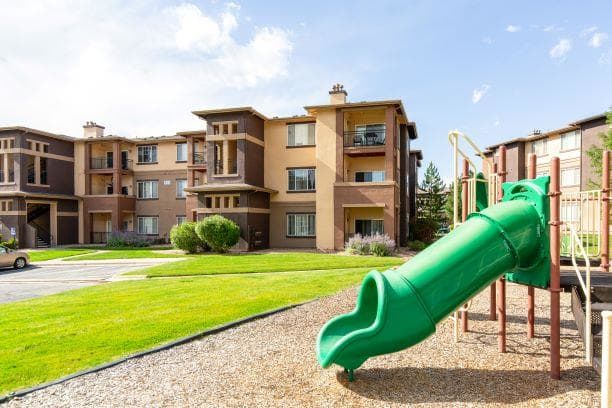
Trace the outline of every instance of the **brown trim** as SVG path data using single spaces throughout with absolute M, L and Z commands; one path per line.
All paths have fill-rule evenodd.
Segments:
M 316 147 L 316 144 L 311 144 L 307 145 L 300 145 L 292 146 L 288 145 L 284 147 L 287 149 L 305 148 L 309 148 Z
M 316 166 L 298 166 L 296 167 L 286 167 L 286 170 L 290 170 L 305 169 L 316 169 Z
M 136 165 L 155 165 L 160 163 L 156 161 L 157 162 L 136 162 Z
M 314 190 L 288 190 L 285 192 L 289 194 L 302 193 L 316 193 L 316 189 Z
M 312 119 L 314 120 L 307 120 L 291 122 L 285 122 L 285 125 L 298 124 L 316 124 L 316 119 Z

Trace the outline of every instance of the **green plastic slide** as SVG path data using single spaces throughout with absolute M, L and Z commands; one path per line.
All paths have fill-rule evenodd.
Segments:
M 419 343 L 435 332 L 436 325 L 502 275 L 512 281 L 542 287 L 548 287 L 549 268 L 548 231 L 548 176 L 536 179 L 503 184 L 504 198 L 502 202 L 469 216 L 467 221 L 398 268 L 384 272 L 372 271 L 366 275 L 358 295 L 356 308 L 352 312 L 332 318 L 322 329 L 317 340 L 317 354 L 319 362 L 324 369 L 335 363 L 349 371 L 349 379 L 352 379 L 352 371 L 360 366 L 370 357 L 399 351 Z

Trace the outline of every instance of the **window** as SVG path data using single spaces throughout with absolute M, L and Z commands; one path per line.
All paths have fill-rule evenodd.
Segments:
M 542 139 L 532 142 L 531 148 L 531 152 L 534 153 L 539 156 L 548 154 L 547 153 L 547 139 Z
M 547 171 L 540 171 L 536 173 L 536 177 L 540 177 L 549 176 L 549 172 Z
M 381 182 L 385 180 L 385 171 L 369 171 L 365 172 L 361 171 L 357 171 L 359 172 L 355 172 L 355 182 Z
M 40 161 L 40 184 L 45 185 L 47 184 L 47 159 L 41 156 Z
M 576 223 L 580 221 L 580 212 L 579 203 L 575 202 L 566 202 L 561 205 L 561 221 L 567 222 L 571 222 Z
M 142 146 L 138 146 L 138 163 L 157 163 L 157 145 L 144 145 Z
M 176 161 L 179 162 L 183 162 L 187 161 L 187 143 L 177 143 L 176 146 Z
M 287 146 L 306 146 L 315 145 L 315 123 L 308 123 L 304 124 L 288 124 L 288 139 Z
M 183 179 L 177 179 L 176 182 L 176 197 L 179 198 L 185 198 L 186 194 L 184 190 L 187 186 L 187 180 Z
M 205 208 L 212 208 L 212 197 L 208 196 L 210 197 L 205 197 Z
M 12 211 L 12 200 L 3 200 L 1 201 L 0 202 L 0 211 L 4 212 L 8 211 Z
M 137 198 L 142 199 L 158 199 L 158 180 L 152 181 L 138 181 L 137 184 L 138 191 L 137 192 Z
M 355 222 L 355 233 L 363 235 L 375 235 L 376 233 L 380 234 L 384 234 L 384 225 L 382 219 L 362 220 L 357 219 Z
M 288 191 L 315 191 L 315 169 L 289 169 L 288 172 Z
M 235 208 L 239 208 L 240 206 L 240 197 L 238 196 L 233 196 L 233 207 Z
M 571 150 L 576 149 L 580 147 L 580 139 L 579 130 L 568 132 L 561 135 L 561 150 Z
M 138 217 L 138 234 L 145 235 L 158 235 L 158 217 Z
M 576 167 L 577 168 L 571 168 L 561 169 L 561 186 L 576 186 L 580 185 L 580 168 Z
M 176 217 L 176 223 L 177 225 L 181 225 L 181 224 L 186 222 L 186 216 L 182 215 L 180 215 Z
M 315 237 L 315 214 L 287 214 L 287 236 L 292 237 Z

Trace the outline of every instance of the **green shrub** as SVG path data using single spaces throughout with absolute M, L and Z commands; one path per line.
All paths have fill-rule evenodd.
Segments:
M 136 248 L 147 247 L 150 245 L 150 241 L 140 236 L 138 236 L 135 232 L 127 231 L 125 232 L 114 232 L 109 236 L 107 240 L 106 247 L 113 248 Z
M 195 253 L 205 248 L 205 242 L 200 238 L 196 232 L 196 222 L 185 222 L 181 224 L 173 226 L 170 232 L 170 241 L 175 248 L 181 249 L 189 253 Z
M 411 222 L 409 227 L 411 239 L 421 241 L 425 243 L 430 243 L 434 241 L 439 227 L 437 222 L 435 220 L 418 218 Z
M 420 241 L 416 240 L 412 241 L 409 241 L 408 244 L 408 248 L 411 250 L 416 251 L 420 251 L 426 248 L 427 245 L 424 243 Z
M 17 249 L 19 244 L 17 240 L 13 237 L 7 241 L 3 241 L 1 244 L 1 245 L 11 249 Z
M 365 255 L 386 256 L 390 256 L 395 249 L 395 242 L 386 234 L 378 234 L 378 233 L 372 236 L 363 236 L 360 234 L 356 234 L 347 241 L 345 245 L 345 248 L 348 253 L 355 255 Z
M 221 253 L 226 252 L 232 247 L 238 243 L 240 236 L 240 228 L 236 223 L 220 215 L 213 215 L 205 218 L 196 224 L 195 230 L 197 234 L 213 251 Z

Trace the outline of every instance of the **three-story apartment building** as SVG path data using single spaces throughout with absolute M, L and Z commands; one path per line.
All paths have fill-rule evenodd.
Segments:
M 410 152 L 410 141 L 417 137 L 415 124 L 409 121 L 401 100 L 389 100 L 352 103 L 346 100 L 347 94 L 340 84 L 331 90 L 329 103 L 305 107 L 306 115 L 268 118 L 251 107 L 200 110 L 193 113 L 206 122 L 206 129 L 180 132 L 171 136 L 132 138 L 105 134 L 105 128 L 93 122 L 85 123 L 83 137 L 75 138 L 20 127 L 0 128 L 0 232 L 8 239 L 11 231 L 25 247 L 77 243 L 105 243 L 112 234 L 125 232 L 167 242 L 171 227 L 187 220 L 197 220 L 212 214 L 220 214 L 235 221 L 241 228 L 240 248 L 250 250 L 264 248 L 317 248 L 323 250 L 340 250 L 351 235 L 385 233 L 402 245 L 407 242 L 409 217 L 415 215 L 415 191 L 417 172 L 422 156 L 420 151 Z
M 409 121 L 401 101 L 393 100 L 351 103 L 346 100 L 347 93 L 340 84 L 331 90 L 329 104 L 306 106 L 307 115 L 269 118 L 250 107 L 202 110 L 193 112 L 207 123 L 206 142 L 207 182 L 196 186 L 190 184 L 186 191 L 197 196 L 197 205 L 191 216 L 194 220 L 210 214 L 221 214 L 236 221 L 241 227 L 243 247 L 251 249 L 269 247 L 317 248 L 323 250 L 342 249 L 346 240 L 353 234 L 386 233 L 400 244 L 404 244 L 408 234 L 410 141 L 417 137 L 415 124 Z

